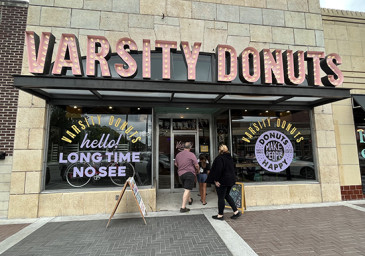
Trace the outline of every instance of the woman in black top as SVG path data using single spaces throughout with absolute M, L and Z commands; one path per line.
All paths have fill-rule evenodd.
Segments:
M 225 204 L 225 198 L 235 214 L 231 216 L 232 220 L 237 218 L 242 214 L 238 210 L 232 198 L 229 194 L 232 187 L 235 183 L 235 178 L 234 165 L 233 160 L 228 149 L 226 145 L 221 145 L 219 148 L 219 155 L 215 159 L 212 166 L 210 173 L 206 181 L 208 183 L 213 183 L 215 184 L 218 197 L 218 215 L 211 216 L 215 219 L 223 220 L 223 215 Z
M 197 179 L 199 183 L 199 190 L 202 204 L 205 205 L 207 204 L 206 199 L 206 191 L 207 186 L 206 182 L 207 176 L 210 172 L 210 167 L 205 156 L 203 155 L 202 154 L 199 158 L 200 162 L 199 163 L 199 174 L 197 175 Z

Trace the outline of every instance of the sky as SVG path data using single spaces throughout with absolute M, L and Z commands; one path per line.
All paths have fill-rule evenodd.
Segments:
M 356 11 L 365 12 L 365 0 L 320 0 L 320 6 L 323 8 L 339 9 L 343 10 L 347 10 Z

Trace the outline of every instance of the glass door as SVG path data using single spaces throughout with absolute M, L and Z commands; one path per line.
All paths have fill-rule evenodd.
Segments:
M 174 191 L 181 191 L 182 186 L 177 173 L 177 169 L 174 164 L 175 157 L 183 148 L 184 142 L 191 142 L 193 146 L 191 152 L 195 154 L 198 159 L 200 154 L 203 154 L 211 163 L 212 149 L 212 127 L 211 116 L 202 118 L 201 114 L 198 115 L 191 115 L 187 117 L 179 118 L 175 115 L 161 116 L 157 118 L 156 123 L 158 123 L 156 136 L 157 144 L 155 157 L 157 165 L 158 189 Z
M 173 157 L 175 158 L 178 153 L 184 150 L 184 144 L 189 141 L 192 145 L 192 149 L 189 151 L 195 154 L 198 159 L 199 151 L 199 143 L 197 137 L 197 132 L 174 132 L 173 135 L 173 144 L 171 144 L 172 148 L 171 147 L 171 152 L 173 152 Z M 182 185 L 177 172 L 178 168 L 173 163 L 171 167 L 171 183 L 174 186 L 170 189 L 178 189 L 182 188 Z

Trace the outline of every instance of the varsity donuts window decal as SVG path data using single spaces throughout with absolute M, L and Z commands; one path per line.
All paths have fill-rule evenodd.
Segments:
M 293 160 L 294 150 L 292 145 L 290 141 L 286 135 L 278 131 L 272 130 L 264 133 L 260 136 L 256 142 L 255 147 L 255 153 L 258 164 L 263 168 L 268 171 L 277 173 L 282 171 L 288 168 Z

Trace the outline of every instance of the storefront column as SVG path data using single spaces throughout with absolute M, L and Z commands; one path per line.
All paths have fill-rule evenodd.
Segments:
M 328 104 L 314 108 L 313 117 L 313 134 L 315 134 L 315 142 L 316 162 L 318 174 L 318 179 L 320 184 L 323 202 L 336 201 L 341 201 L 340 184 L 338 163 L 335 134 L 332 111 L 332 106 Z
M 336 134 L 336 140 L 338 159 L 340 178 L 340 182 L 342 194 L 342 200 L 362 199 L 361 178 L 359 164 L 359 153 L 357 145 L 355 129 L 356 129 L 354 122 L 353 111 L 351 99 L 346 99 L 333 104 L 333 115 Z
M 13 164 L 13 168 L 11 176 L 11 182 L 9 204 L 8 218 L 34 218 L 38 216 L 38 199 L 41 188 L 43 163 L 44 151 L 46 111 L 45 102 L 38 98 L 27 93 L 20 91 L 19 96 L 18 109 L 16 127 L 14 147 Z

